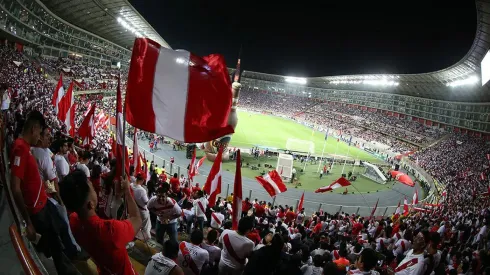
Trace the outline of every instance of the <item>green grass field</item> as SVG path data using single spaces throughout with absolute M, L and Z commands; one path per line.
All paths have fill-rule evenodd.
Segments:
M 255 145 L 266 146 L 282 149 L 286 149 L 286 145 L 288 138 L 310 141 L 314 143 L 315 154 L 321 155 L 323 149 L 325 134 L 324 132 L 312 131 L 312 129 L 290 120 L 274 116 L 238 111 L 239 122 L 230 143 L 230 147 L 249 148 Z M 333 137 L 329 137 L 326 143 L 324 156 L 332 156 L 335 154 L 339 156 L 347 156 L 351 159 L 358 159 L 374 163 L 383 163 L 374 156 L 354 146 L 349 146 L 343 142 L 339 142 Z
M 312 129 L 290 120 L 268 115 L 258 114 L 242 111 L 238 111 L 239 122 L 231 141 L 229 147 L 248 148 L 255 146 L 259 146 L 282 149 L 286 149 L 287 138 L 292 138 L 310 141 L 314 143 L 315 154 L 321 155 L 324 143 L 325 133 L 316 131 L 312 135 Z M 319 173 L 317 173 L 318 165 L 306 165 L 305 172 L 299 173 L 305 166 L 297 160 L 293 164 L 298 173 L 297 177 L 302 185 L 297 188 L 309 191 L 313 191 L 323 186 L 328 185 L 341 176 L 343 165 L 335 163 L 332 173 L 328 175 L 324 175 L 322 179 L 319 178 Z M 383 161 L 368 153 L 351 145 L 350 147 L 345 142 L 337 142 L 337 138 L 329 137 L 325 147 L 325 156 L 332 157 L 334 154 L 336 157 L 360 160 L 381 164 Z M 258 161 L 246 153 L 242 153 L 244 163 L 242 170 L 242 177 L 253 178 L 261 175 L 262 171 L 267 173 L 268 169 L 264 168 L 264 164 L 269 164 L 275 167 L 277 162 L 277 157 L 260 157 Z M 358 176 L 356 181 L 352 183 L 354 185 L 347 188 L 349 193 L 359 193 L 382 191 L 390 189 L 392 184 L 381 185 L 369 179 L 359 176 L 364 172 L 363 168 L 356 167 L 353 173 Z M 231 161 L 223 162 L 223 169 L 231 172 L 235 172 L 235 162 Z M 249 163 L 252 166 L 262 165 L 259 170 L 253 170 L 244 164 Z M 344 171 L 346 174 L 354 169 L 353 167 L 346 165 Z M 340 194 L 345 191 L 345 188 L 333 191 Z M 288 183 L 288 188 L 294 188 L 293 185 Z M 202 156 L 204 152 L 200 151 L 198 157 Z

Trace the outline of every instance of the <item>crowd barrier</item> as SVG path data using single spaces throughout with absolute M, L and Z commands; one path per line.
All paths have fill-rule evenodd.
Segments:
M 363 205 L 349 206 L 337 204 L 330 204 L 325 202 L 311 201 L 305 199 L 303 206 L 305 209 L 305 214 L 310 215 L 322 209 L 324 211 L 329 213 L 344 212 L 351 214 L 354 213 L 363 216 L 370 216 L 372 212 L 375 202 L 370 205 Z M 245 186 L 243 188 L 243 196 L 253 200 L 256 198 L 260 201 L 265 201 L 273 203 L 275 205 L 286 205 L 296 207 L 299 201 L 300 195 L 293 197 L 287 192 L 280 194 L 272 199 L 258 183 L 256 188 Z M 166 173 L 170 175 L 177 173 L 179 176 L 183 174 L 187 177 L 188 171 L 187 166 L 184 167 L 174 163 L 169 160 L 156 155 L 141 146 L 137 146 L 140 153 L 145 153 L 147 159 L 151 160 L 161 168 L 164 168 Z M 234 177 L 229 177 L 223 176 L 222 181 L 222 188 L 220 196 L 224 198 L 228 197 L 233 191 L 233 187 Z M 398 205 L 378 207 L 373 216 L 382 217 L 391 216 L 395 211 Z M 202 183 L 201 188 L 204 184 L 208 175 L 201 171 L 200 175 L 196 176 L 194 182 Z M 129 148 L 133 148 L 133 139 L 126 137 L 126 144 Z M 430 194 L 423 199 L 419 200 L 419 203 L 429 202 L 432 196 Z M 347 197 L 350 195 L 344 195 Z

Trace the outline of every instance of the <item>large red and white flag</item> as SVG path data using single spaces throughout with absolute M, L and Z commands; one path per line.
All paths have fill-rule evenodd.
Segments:
M 346 178 L 342 177 L 340 178 L 339 178 L 331 184 L 327 186 L 322 187 L 316 190 L 315 193 L 321 193 L 331 191 L 338 188 L 342 187 L 346 187 L 351 185 L 351 184 Z
M 209 195 L 209 202 L 208 206 L 212 208 L 215 204 L 217 196 L 221 193 L 222 171 L 222 158 L 223 148 L 220 146 L 217 156 L 215 160 L 208 176 L 204 187 L 204 191 Z
M 242 188 L 241 165 L 241 160 L 240 149 L 238 149 L 236 153 L 236 169 L 235 176 L 233 193 L 232 214 L 232 229 L 237 231 L 238 227 L 238 223 L 241 216 L 242 210 Z
M 128 123 L 142 130 L 167 136 L 177 140 L 192 143 L 209 141 L 234 132 L 233 128 L 227 124 L 232 101 L 231 83 L 223 55 L 210 55 L 202 58 L 185 51 L 176 51 L 163 47 L 154 41 L 144 38 L 137 38 L 134 44 L 128 78 L 126 96 L 126 119 Z
M 75 130 L 75 116 L 76 104 L 74 103 L 73 86 L 73 82 L 71 82 L 66 94 L 63 97 L 58 104 L 58 112 L 57 116 L 59 120 L 63 121 L 66 127 L 66 130 L 69 135 L 74 136 Z
M 92 141 L 95 135 L 95 112 L 96 104 L 93 104 L 89 110 L 88 111 L 85 117 L 78 130 L 78 134 L 81 139 L 82 139 L 83 143 L 83 145 L 91 144 Z
M 264 187 L 271 197 L 277 196 L 277 195 L 286 191 L 287 191 L 287 187 L 286 186 L 283 182 L 281 178 L 281 177 L 276 170 L 273 170 L 263 176 L 257 176 L 256 178 L 259 183 Z
M 414 205 L 414 206 L 418 204 L 418 193 L 417 189 L 415 189 L 415 193 L 414 193 L 412 201 L 412 205 Z
M 192 154 L 191 162 L 190 163 L 188 173 L 188 177 L 191 182 L 196 174 L 196 147 L 194 147 Z
M 401 215 L 406 216 L 409 214 L 409 208 L 407 199 L 405 196 L 404 201 L 403 210 L 403 214 Z
M 57 85 L 53 93 L 52 102 L 53 107 L 54 105 L 54 109 L 56 113 L 57 115 L 58 113 L 58 107 L 59 103 L 63 97 L 64 95 L 64 90 L 63 85 L 62 74 L 60 74 L 60 77 Z
M 302 211 L 304 202 L 304 191 L 299 201 L 298 206 L 296 210 L 296 213 L 300 213 Z
M 116 152 L 115 151 L 116 159 L 116 178 L 118 181 L 123 174 L 122 168 L 123 162 L 122 164 L 124 158 L 125 173 L 129 176 L 129 165 L 130 167 L 128 152 L 127 148 L 123 148 L 123 144 L 125 136 L 123 127 L 124 119 L 122 111 L 122 95 L 120 87 L 120 76 L 118 79 L 116 105 L 116 144 L 115 148 Z

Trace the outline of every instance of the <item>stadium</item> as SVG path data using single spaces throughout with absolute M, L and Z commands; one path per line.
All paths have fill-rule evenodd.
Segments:
M 262 274 L 269 264 L 275 268 L 269 274 L 490 274 L 488 245 L 490 149 L 490 54 L 490 2 L 476 1 L 476 34 L 470 50 L 455 64 L 443 70 L 418 74 L 376 74 L 299 77 L 252 72 L 238 66 L 215 67 L 208 57 L 198 59 L 175 50 L 164 39 L 127 0 L 0 0 L 0 91 L 2 95 L 2 155 L 0 159 L 2 247 L 0 261 L 4 274 Z M 160 88 L 186 80 L 185 93 L 192 94 L 191 79 L 201 76 L 203 71 L 226 77 L 199 79 L 201 87 L 208 87 L 214 104 L 197 106 L 209 113 L 190 112 L 194 98 L 185 96 L 182 111 L 175 109 L 181 97 Z M 200 74 L 179 70 L 172 80 L 157 71 L 171 63 L 197 67 L 204 63 Z M 214 112 L 223 117 L 228 133 L 204 129 L 215 122 Z M 198 123 L 202 134 L 213 138 L 189 136 Z M 117 179 L 125 172 L 131 176 L 128 181 Z M 187 125 L 187 117 L 202 114 Z M 177 134 L 165 132 L 181 127 L 185 127 Z M 142 85 L 153 72 L 151 85 Z M 172 56 L 172 62 L 164 63 L 166 53 Z M 137 65 L 150 60 L 154 66 Z M 145 46 L 145 54 L 137 55 Z

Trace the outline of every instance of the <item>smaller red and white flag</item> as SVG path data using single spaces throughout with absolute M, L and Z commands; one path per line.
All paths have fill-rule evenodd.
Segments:
M 401 213 L 400 206 L 400 201 L 399 201 L 398 205 L 395 211 L 395 215 L 399 215 Z
M 401 215 L 406 216 L 409 214 L 409 208 L 407 199 L 405 196 L 404 201 L 403 210 L 403 214 Z
M 232 229 L 237 231 L 238 227 L 238 222 L 241 216 L 242 208 L 242 188 L 241 165 L 241 159 L 240 150 L 238 149 L 236 153 L 236 168 L 234 186 L 233 192 L 234 191 L 232 207 Z
M 415 191 L 415 192 L 413 196 L 412 205 L 417 205 L 418 203 L 418 192 L 416 188 Z
M 259 183 L 260 184 L 264 187 L 271 197 L 273 197 L 277 195 L 286 191 L 287 191 L 287 187 L 286 186 L 283 182 L 280 175 L 278 174 L 276 170 L 273 170 L 263 176 L 257 176 L 256 178 Z
M 78 134 L 81 139 L 82 139 L 83 143 L 83 145 L 90 144 L 95 135 L 95 127 L 94 123 L 95 117 L 95 109 L 96 105 L 94 104 L 93 104 L 86 115 L 78 130 Z
M 53 93 L 52 102 L 53 107 L 54 105 L 54 109 L 56 113 L 57 115 L 59 111 L 58 107 L 59 103 L 63 97 L 64 95 L 64 90 L 63 85 L 62 74 L 60 74 L 60 77 L 57 85 Z
M 197 176 L 199 173 L 199 169 L 203 164 L 206 158 L 204 155 L 196 164 L 196 167 L 195 170 Z
M 342 177 L 338 179 L 331 184 L 327 186 L 322 187 L 316 190 L 315 193 L 321 193 L 331 191 L 338 188 L 342 187 L 346 187 L 351 185 L 351 184 L 346 178 Z
M 223 148 L 220 146 L 217 156 L 215 160 L 208 176 L 204 187 L 204 191 L 209 195 L 209 202 L 208 206 L 212 208 L 215 204 L 217 196 L 221 193 L 222 171 L 222 158 Z
M 298 206 L 296 210 L 296 213 L 300 213 L 302 211 L 304 202 L 304 191 L 299 201 Z

